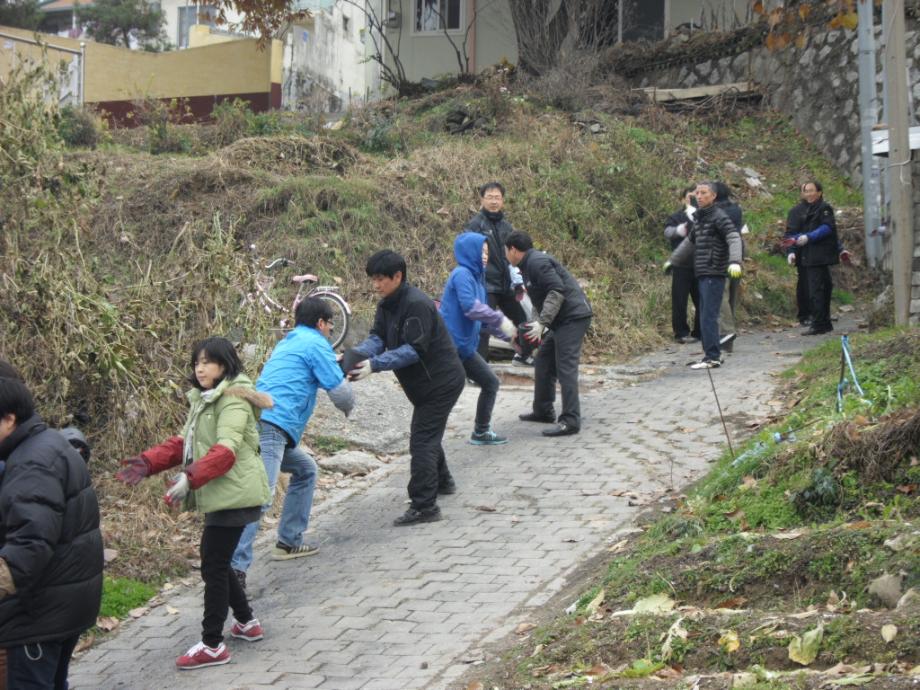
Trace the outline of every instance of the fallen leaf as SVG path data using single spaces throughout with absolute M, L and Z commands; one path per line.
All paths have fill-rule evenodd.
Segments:
M 480 506 L 476 506 L 475 510 L 482 512 L 496 512 L 496 508 L 491 506 L 481 505 Z
M 740 641 L 737 632 L 731 630 L 723 632 L 719 639 L 718 643 L 722 649 L 728 653 L 732 653 L 736 651 L 740 648 Z
M 529 622 L 524 622 L 519 624 L 515 630 L 515 634 L 522 635 L 538 627 L 534 624 Z
M 802 536 L 807 531 L 804 529 L 798 529 L 789 531 L 781 532 L 777 532 L 772 535 L 774 539 L 785 540 L 789 540 L 796 539 Z
M 750 475 L 748 475 L 743 477 L 741 484 L 741 489 L 749 490 L 755 488 L 758 484 L 758 480 Z
M 477 681 L 472 681 L 466 686 L 466 690 L 484 690 L 484 687 L 482 683 Z
M 510 521 L 512 525 L 521 522 L 521 520 L 518 516 L 514 515 L 510 516 Z
M 611 492 L 610 491 L 610 495 L 617 497 L 622 497 L 628 495 L 628 491 L 626 490 L 615 490 Z
M 823 637 L 823 625 L 818 625 L 817 627 L 807 632 L 801 637 L 794 635 L 788 647 L 788 655 L 791 660 L 805 666 L 809 665 L 814 661 L 818 654 Z
M 596 613 L 599 607 L 603 603 L 605 596 L 605 591 L 602 589 L 587 605 L 585 610 L 588 615 Z
M 632 610 L 635 614 L 644 613 L 662 613 L 670 611 L 674 608 L 675 602 L 668 596 L 664 594 L 658 594 L 640 599 L 636 602 Z
M 104 563 L 109 563 L 115 560 L 118 556 L 118 550 L 110 548 L 105 548 L 103 551 L 103 555 Z
M 885 642 L 888 643 L 892 642 L 895 638 L 897 636 L 898 630 L 897 626 L 890 624 L 884 624 L 881 629 L 881 635 Z
M 88 634 L 83 636 L 79 639 L 78 643 L 74 649 L 74 654 L 79 654 L 87 650 L 94 644 L 95 640 L 95 636 L 92 634 Z
M 624 539 L 614 544 L 606 549 L 611 553 L 618 553 L 624 550 L 628 543 L 628 539 Z
M 873 525 L 868 521 L 863 520 L 845 524 L 844 527 L 845 529 L 854 530 L 868 529 Z
M 598 663 L 589 669 L 583 672 L 583 675 L 595 677 L 608 675 L 612 673 L 613 669 L 605 663 Z
M 915 483 L 910 484 L 902 485 L 897 486 L 897 491 L 906 494 L 911 494 L 917 491 L 919 485 Z
M 544 645 L 542 644 L 538 644 L 534 649 L 534 650 L 531 655 L 531 658 L 538 656 L 542 651 L 544 649 Z
M 716 604 L 715 609 L 740 609 L 747 601 L 746 597 L 741 596 L 730 598 Z
M 825 684 L 833 687 L 850 686 L 858 686 L 865 685 L 874 680 L 875 676 L 871 674 L 866 675 L 848 676 L 843 678 L 830 680 Z
M 179 610 L 171 606 L 168 605 L 164 607 L 168 615 L 174 615 L 179 613 Z
M 117 628 L 120 624 L 120 620 L 112 615 L 108 617 L 101 617 L 97 619 L 96 626 L 100 629 L 106 632 L 109 632 Z
M 582 496 L 595 496 L 600 494 L 600 490 L 594 489 L 584 489 L 580 492 Z
M 445 207 L 440 207 L 436 212 L 436 214 L 443 216 L 447 216 L 449 215 L 449 211 L 450 210 Z
M 682 672 L 676 668 L 670 666 L 666 666 L 653 674 L 653 677 L 663 680 L 673 680 L 682 677 Z

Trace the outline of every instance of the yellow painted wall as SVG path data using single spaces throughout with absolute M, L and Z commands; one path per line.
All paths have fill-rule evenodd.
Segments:
M 131 100 L 142 98 L 178 98 L 194 96 L 270 92 L 272 82 L 279 84 L 281 80 L 282 46 L 277 40 L 260 50 L 255 39 L 242 39 L 178 51 L 155 53 L 128 50 L 90 41 L 86 41 L 86 77 L 85 102 L 99 102 Z M 11 40 L 0 36 L 0 75 L 8 72 L 13 51 L 5 47 Z M 41 41 L 51 44 L 79 50 L 81 41 L 49 35 L 39 35 Z M 17 59 L 27 56 L 40 60 L 40 48 L 13 41 Z M 36 35 L 25 30 L 0 27 L 1 32 L 32 39 Z M 48 61 L 56 62 L 62 59 L 71 59 L 71 55 L 47 48 Z

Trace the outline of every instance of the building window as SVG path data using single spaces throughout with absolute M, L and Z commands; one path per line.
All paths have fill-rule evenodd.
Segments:
M 461 29 L 461 0 L 415 0 L 415 32 L 432 32 L 443 31 L 444 29 L 457 31 Z
M 209 26 L 213 28 L 216 27 L 217 8 L 214 6 L 202 4 L 200 5 L 190 5 L 178 8 L 178 16 L 177 37 L 176 44 L 178 48 L 187 48 L 189 44 L 189 35 L 190 27 L 194 25 L 201 24 Z

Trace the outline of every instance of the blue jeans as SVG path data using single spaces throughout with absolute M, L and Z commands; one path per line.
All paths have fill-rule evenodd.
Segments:
M 298 446 L 288 447 L 288 436 L 278 428 L 265 422 L 260 422 L 260 450 L 268 478 L 270 491 L 273 497 L 280 470 L 289 473 L 291 477 L 284 501 L 278 532 L 278 541 L 293 547 L 302 545 L 303 533 L 307 528 L 316 484 L 317 466 L 313 458 Z M 253 544 L 260 522 L 253 522 L 245 527 L 231 561 L 232 569 L 247 571 L 253 561 Z M 268 503 L 263 508 L 263 513 L 271 507 Z
M 719 316 L 725 284 L 725 276 L 701 276 L 698 278 L 699 284 L 699 294 L 701 315 L 700 320 L 701 337 L 705 358 L 713 360 L 720 360 L 720 349 Z
M 69 665 L 72 653 L 80 636 L 69 638 L 7 648 L 7 682 L 9 688 L 19 690 L 67 690 L 69 686 L 67 681 Z

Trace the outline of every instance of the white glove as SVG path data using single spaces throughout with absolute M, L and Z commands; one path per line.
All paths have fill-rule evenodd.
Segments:
M 526 331 L 524 335 L 525 339 L 532 343 L 538 343 L 542 341 L 543 336 L 547 329 L 543 324 L 538 321 L 533 321 L 525 324 Z
M 499 328 L 503 336 L 507 337 L 510 341 L 516 334 L 517 330 L 513 323 L 509 318 L 505 317 L 502 321 Z
M 690 204 L 685 207 L 685 212 L 690 222 L 694 222 L 694 217 L 698 209 Z
M 790 266 L 794 266 L 795 265 L 796 257 L 795 253 L 789 253 L 787 256 L 787 262 Z
M 807 244 L 809 240 L 807 234 L 802 234 L 797 237 L 795 244 L 798 246 L 803 246 Z
M 187 473 L 183 472 L 173 478 L 164 497 L 166 504 L 171 507 L 178 507 L 189 493 L 190 489 Z
M 362 361 L 355 366 L 355 368 L 348 372 L 349 379 L 352 381 L 359 381 L 369 376 L 372 372 L 371 361 L 368 359 Z
M 688 233 L 687 224 L 683 223 L 678 225 L 676 229 L 676 233 L 681 237 L 686 237 Z
M 731 263 L 728 267 L 728 275 L 732 278 L 740 278 L 742 274 L 742 268 L 739 264 L 735 263 Z

